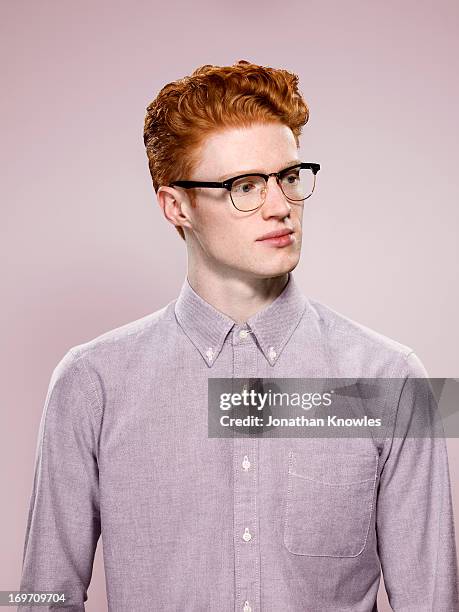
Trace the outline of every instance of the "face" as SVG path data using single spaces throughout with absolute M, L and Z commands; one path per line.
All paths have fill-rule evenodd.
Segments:
M 196 189 L 196 207 L 192 207 L 186 194 L 181 190 L 182 213 L 186 218 L 182 225 L 187 229 L 187 242 L 192 255 L 200 258 L 200 265 L 208 265 L 221 270 L 222 274 L 239 274 L 250 277 L 265 278 L 279 276 L 294 269 L 297 265 L 300 257 L 302 237 L 302 218 L 304 202 L 293 202 L 285 197 L 276 181 L 276 177 L 270 177 L 264 203 L 258 210 L 247 212 L 238 211 L 232 204 L 229 191 L 225 189 L 201 188 Z M 219 182 L 231 177 L 249 172 L 271 173 L 279 171 L 300 160 L 295 140 L 291 129 L 280 123 L 254 124 L 249 128 L 234 128 L 209 136 L 201 150 L 200 161 L 190 180 Z M 265 235 L 280 230 L 289 230 L 289 234 L 277 239 L 262 239 Z

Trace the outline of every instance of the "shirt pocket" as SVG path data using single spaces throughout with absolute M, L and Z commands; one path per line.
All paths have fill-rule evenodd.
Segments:
M 378 455 L 367 452 L 359 454 L 331 453 L 304 455 L 296 451 L 290 451 L 288 463 L 288 485 L 285 514 L 284 535 L 284 544 L 291 553 L 299 555 L 337 557 L 355 557 L 362 553 L 365 547 L 369 532 L 372 517 L 378 468 Z

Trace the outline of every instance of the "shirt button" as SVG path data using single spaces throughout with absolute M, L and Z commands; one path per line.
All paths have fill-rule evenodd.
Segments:
M 272 347 L 269 348 L 268 355 L 271 361 L 274 361 L 277 355 L 276 351 L 275 351 L 274 347 L 270 346 Z
M 243 329 L 241 331 L 240 329 L 239 336 L 242 340 L 243 339 L 247 337 L 249 333 L 248 330 L 244 329 Z
M 248 471 L 250 467 L 251 464 L 248 458 L 248 456 L 244 456 L 242 464 L 244 471 Z
M 245 528 L 244 533 L 242 537 L 245 542 L 249 542 L 252 538 L 252 536 L 250 533 L 248 528 Z
M 205 353 L 209 362 L 211 362 L 212 361 L 214 356 L 214 352 L 212 347 L 209 347 Z
M 248 601 L 245 601 L 243 608 L 243 612 L 252 612 L 252 610 L 251 606 L 250 606 Z

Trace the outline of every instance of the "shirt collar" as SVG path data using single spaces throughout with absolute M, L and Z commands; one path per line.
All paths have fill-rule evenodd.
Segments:
M 270 364 L 274 365 L 298 324 L 304 312 L 307 302 L 305 297 L 297 285 L 290 272 L 288 281 L 282 292 L 273 302 L 251 317 L 241 327 L 232 319 L 215 308 L 195 292 L 186 278 L 175 304 L 175 313 L 178 323 L 200 353 L 208 366 L 212 367 L 219 355 L 228 334 L 234 326 L 245 328 L 252 332 L 264 356 Z

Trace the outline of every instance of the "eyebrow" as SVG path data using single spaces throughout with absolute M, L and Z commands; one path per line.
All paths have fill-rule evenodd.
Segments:
M 228 179 L 234 177 L 241 175 L 248 174 L 266 174 L 262 170 L 256 169 L 250 169 L 246 170 L 235 171 L 231 173 L 226 174 L 218 179 L 217 178 L 218 182 L 223 182 Z M 279 171 L 281 171 L 291 166 L 301 163 L 301 160 L 296 159 L 285 163 Z

